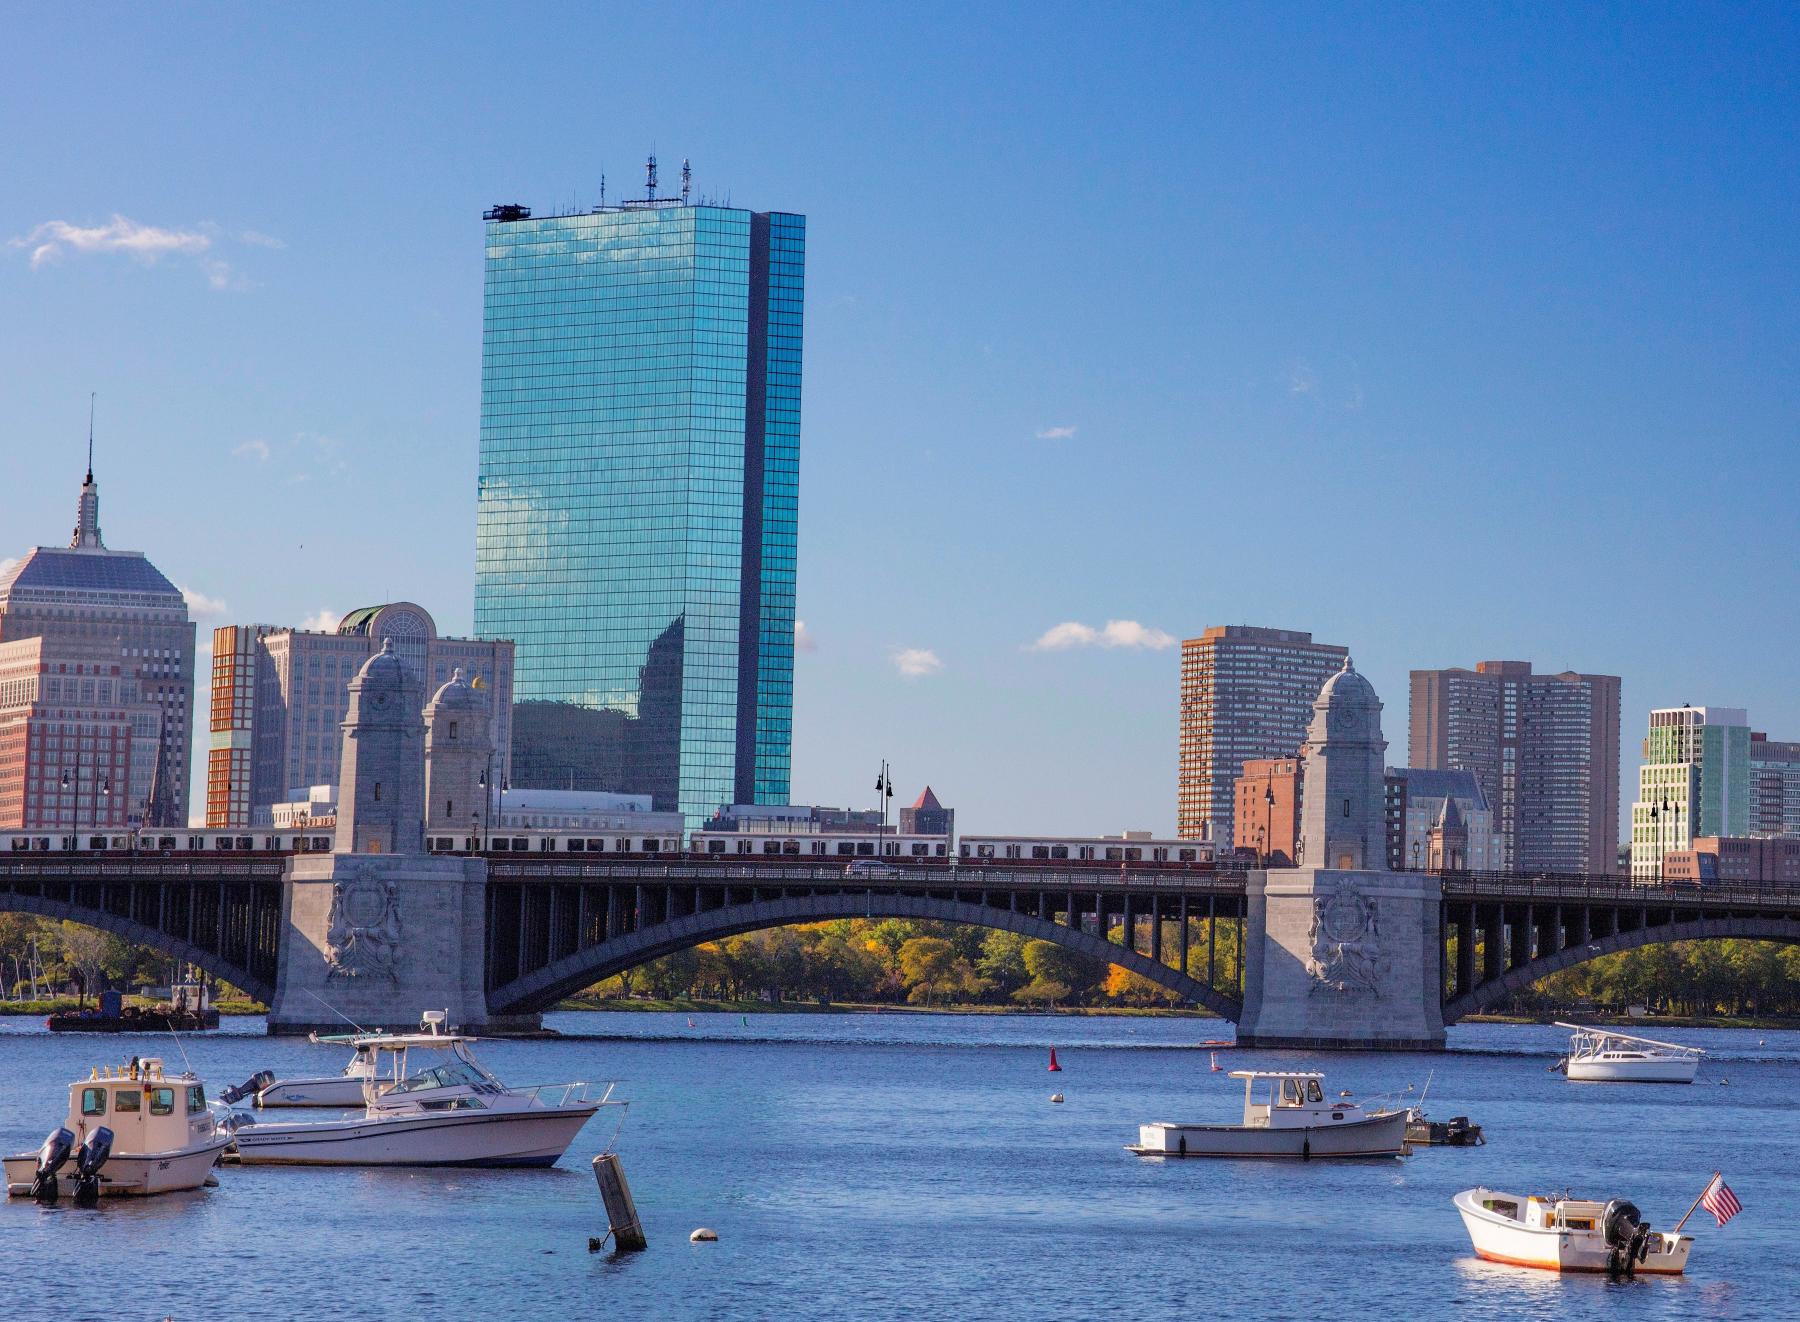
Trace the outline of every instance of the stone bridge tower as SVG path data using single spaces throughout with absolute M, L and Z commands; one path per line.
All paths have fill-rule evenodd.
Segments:
M 425 713 L 421 679 L 386 641 L 351 682 L 341 763 L 336 853 L 293 855 L 284 883 L 282 952 L 269 1022 L 271 1033 L 298 1033 L 328 1026 L 338 1032 L 345 1017 L 368 1028 L 415 1029 L 424 1010 L 445 1010 L 458 1028 L 496 1027 L 487 1014 L 485 988 L 486 862 L 478 856 L 429 854 L 425 849 L 427 745 L 434 751 L 432 787 L 460 817 L 459 798 L 470 804 L 489 750 L 485 706 L 460 675 L 440 689 Z
M 1384 752 L 1379 699 L 1347 657 L 1340 672 L 1327 680 L 1315 702 L 1304 751 L 1302 823 L 1299 868 L 1250 873 L 1243 1014 L 1237 1032 L 1241 1045 L 1441 1049 L 1444 1044 L 1439 933 L 1441 886 L 1435 876 L 1387 871 L 1384 805 Z

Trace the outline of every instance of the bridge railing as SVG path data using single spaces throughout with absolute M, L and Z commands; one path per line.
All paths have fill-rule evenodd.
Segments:
M 615 880 L 623 883 L 652 881 L 698 884 L 810 884 L 859 889 L 972 889 L 1045 888 L 1066 890 L 1137 889 L 1241 894 L 1247 880 L 1244 872 L 1190 871 L 1143 869 L 1055 869 L 1024 866 L 991 867 L 893 865 L 889 871 L 850 872 L 844 865 L 785 862 L 575 862 L 560 858 L 529 859 L 490 857 L 487 864 L 491 880 Z
M 1612 874 L 1553 873 L 1527 874 L 1484 871 L 1439 874 L 1445 898 L 1483 901 L 1506 900 L 1576 900 L 1601 903 L 1670 904 L 1680 907 L 1738 906 L 1800 909 L 1800 887 L 1777 882 L 1645 883 Z

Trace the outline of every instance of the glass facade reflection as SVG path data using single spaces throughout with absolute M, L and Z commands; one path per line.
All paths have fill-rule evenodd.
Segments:
M 678 809 L 699 820 L 725 802 L 786 803 L 789 778 L 805 218 L 716 206 L 642 205 L 563 216 L 489 220 L 487 225 L 475 630 L 515 641 L 513 784 L 652 794 L 657 809 Z

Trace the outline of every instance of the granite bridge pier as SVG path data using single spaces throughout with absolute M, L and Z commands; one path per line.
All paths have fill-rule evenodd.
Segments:
M 1237 1024 L 1241 1043 L 1312 1048 L 1437 1049 L 1455 1019 L 1510 1000 L 1539 978 L 1585 960 L 1655 942 L 1724 937 L 1800 942 L 1800 889 L 1771 886 L 1648 887 L 1609 877 L 1387 871 L 1383 866 L 1381 703 L 1349 663 L 1319 694 L 1307 740 L 1301 868 L 1250 871 L 943 861 L 848 873 L 843 864 L 787 858 L 430 854 L 423 845 L 433 809 L 478 799 L 489 754 L 479 692 L 456 676 L 423 705 L 412 673 L 385 649 L 352 681 L 334 852 L 305 854 L 103 855 L 30 851 L 0 858 L 0 909 L 68 919 L 169 951 L 269 1004 L 272 1033 L 341 1026 L 338 1014 L 370 1026 L 410 1027 L 424 1008 L 448 1009 L 454 1022 L 493 1033 L 533 1028 L 559 1000 L 605 977 L 682 948 L 759 928 L 848 917 L 906 917 L 981 925 L 1042 939 L 1126 968 Z

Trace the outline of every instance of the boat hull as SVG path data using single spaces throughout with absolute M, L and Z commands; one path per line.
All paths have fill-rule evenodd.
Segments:
M 1127 1148 L 1138 1155 L 1162 1157 L 1259 1157 L 1305 1159 L 1390 1156 L 1405 1155 L 1406 1112 L 1395 1112 L 1337 1124 L 1320 1126 L 1268 1127 L 1159 1123 L 1140 1126 L 1140 1142 Z
M 539 1107 L 511 1112 L 481 1111 L 432 1113 L 394 1118 L 245 1124 L 237 1130 L 236 1141 L 238 1160 L 245 1164 L 376 1166 L 444 1166 L 545 1167 L 554 1165 L 598 1106 L 588 1104 L 565 1107 Z
M 1691 1084 L 1697 1076 L 1698 1058 L 1621 1061 L 1584 1060 L 1577 1058 L 1569 1060 L 1566 1066 L 1567 1079 L 1578 1082 L 1631 1082 Z
M 1470 1193 L 1458 1194 L 1454 1200 L 1478 1258 L 1502 1264 L 1557 1272 L 1606 1273 L 1611 1269 L 1611 1255 L 1601 1233 L 1532 1227 L 1481 1208 Z M 1653 1234 L 1651 1252 L 1633 1268 L 1635 1274 L 1682 1275 L 1693 1241 L 1691 1236 Z
M 201 1188 L 230 1143 L 229 1135 L 221 1134 L 203 1146 L 185 1151 L 111 1156 L 100 1170 L 100 1192 L 103 1197 L 124 1196 L 143 1196 Z M 8 1193 L 16 1196 L 28 1195 L 36 1173 L 37 1153 L 5 1157 L 4 1166 Z M 58 1175 L 61 1195 L 72 1198 L 76 1188 L 73 1159 Z

